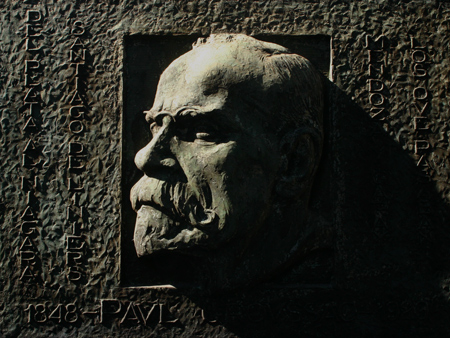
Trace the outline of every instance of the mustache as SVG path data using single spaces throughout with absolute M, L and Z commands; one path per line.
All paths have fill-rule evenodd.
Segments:
M 164 213 L 174 220 L 182 224 L 186 223 L 196 227 L 206 227 L 214 222 L 216 218 L 216 214 L 212 207 L 212 195 L 210 187 L 206 184 L 196 185 L 184 182 L 173 182 L 165 181 L 151 177 L 144 176 L 135 184 L 131 190 L 130 197 L 133 209 L 137 212 L 143 205 L 148 205 Z

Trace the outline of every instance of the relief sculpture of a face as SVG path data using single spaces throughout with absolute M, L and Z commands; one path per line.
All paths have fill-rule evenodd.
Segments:
M 321 117 L 323 106 L 323 90 L 320 76 L 307 60 L 278 45 L 260 41 L 244 35 L 218 34 L 198 42 L 191 51 L 178 58 L 165 70 L 160 79 L 153 108 L 143 113 L 153 136 L 150 142 L 136 154 L 135 163 L 144 175 L 131 190 L 131 201 L 137 216 L 134 234 L 134 243 L 138 257 L 175 252 L 214 267 L 205 268 L 205 280 L 224 288 L 249 283 L 269 275 L 289 261 L 310 231 L 306 224 L 308 198 L 312 180 L 320 157 L 322 140 Z

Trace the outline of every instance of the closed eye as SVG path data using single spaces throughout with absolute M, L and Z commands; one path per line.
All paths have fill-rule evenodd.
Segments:
M 217 130 L 216 126 L 209 123 L 205 121 L 198 121 L 201 123 L 196 124 L 193 128 L 193 136 L 195 136 L 194 141 L 207 142 L 215 142 L 219 141 L 219 133 Z
M 199 139 L 207 139 L 211 137 L 211 134 L 206 132 L 197 132 L 196 134 L 196 138 Z
M 188 142 L 206 142 L 211 143 L 219 141 L 219 133 L 217 129 L 217 126 L 202 118 L 186 119 L 177 122 L 177 136 L 181 139 Z

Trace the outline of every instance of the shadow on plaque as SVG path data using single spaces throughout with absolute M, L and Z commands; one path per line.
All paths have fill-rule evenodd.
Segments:
M 347 337 L 352 336 L 376 337 L 388 333 L 392 336 L 421 336 L 432 328 L 436 332 L 448 332 L 445 322 L 449 315 L 446 299 L 449 293 L 450 221 L 448 206 L 424 170 L 383 128 L 383 121 L 373 119 L 334 84 L 327 79 L 327 105 L 324 118 L 324 144 L 322 158 L 315 180 L 310 201 L 311 220 L 327 225 L 329 229 L 313 250 L 304 255 L 276 276 L 248 288 L 207 295 L 186 282 L 184 277 L 192 272 L 181 264 L 177 267 L 165 265 L 163 257 L 155 262 L 138 258 L 132 241 L 136 216 L 129 201 L 129 191 L 142 175 L 134 163 L 134 156 L 151 138 L 148 126 L 144 123 L 142 111 L 151 108 L 160 74 L 176 57 L 190 50 L 197 37 L 162 37 L 132 36 L 125 39 L 123 143 L 122 168 L 123 209 L 121 265 L 121 287 L 145 287 L 170 284 L 178 288 L 175 292 L 188 298 L 214 319 L 209 325 L 222 325 L 240 337 L 286 337 L 302 331 L 307 336 Z M 330 38 L 325 36 L 271 37 L 260 36 L 256 38 L 278 43 L 308 58 L 327 77 L 330 65 Z

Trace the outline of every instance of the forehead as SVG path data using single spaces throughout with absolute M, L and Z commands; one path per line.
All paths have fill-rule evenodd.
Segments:
M 234 89 L 239 86 L 243 91 L 252 87 L 252 92 L 257 93 L 260 89 L 257 84 L 257 80 L 261 78 L 263 68 L 260 60 L 255 53 L 247 50 L 241 50 L 235 46 L 221 45 L 213 45 L 197 48 L 183 55 L 173 62 L 162 74 L 158 87 L 154 104 L 151 111 L 155 113 L 162 111 L 174 113 L 184 107 L 197 107 L 204 111 L 213 111 L 231 105 L 239 105 L 244 96 L 237 93 Z

